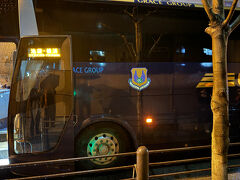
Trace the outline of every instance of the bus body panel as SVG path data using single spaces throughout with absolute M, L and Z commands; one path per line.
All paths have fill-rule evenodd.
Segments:
M 75 85 L 74 89 L 75 93 L 76 115 L 79 116 L 79 122 L 83 122 L 84 120 L 93 118 L 104 121 L 104 117 L 115 119 L 128 123 L 137 133 L 137 114 L 136 110 L 137 98 L 137 91 L 129 85 L 128 80 L 131 79 L 131 69 L 135 67 L 145 67 L 149 70 L 147 76 L 151 79 L 151 83 L 147 88 L 143 90 L 143 130 L 142 134 L 143 138 L 143 144 L 150 147 L 159 148 L 167 148 L 172 147 L 173 143 L 177 146 L 210 144 L 212 113 L 210 107 L 211 87 L 199 88 L 197 87 L 206 73 L 211 73 L 211 63 L 140 63 L 136 64 L 132 63 L 75 63 L 73 69 L 75 76 Z M 238 87 L 230 87 L 230 98 L 232 100 L 230 104 L 230 112 L 236 102 L 235 98 Z M 235 84 L 238 79 L 238 69 L 235 64 L 229 64 L 229 71 L 234 73 Z M 145 120 L 148 116 L 153 118 L 153 124 L 147 124 Z M 230 115 L 230 122 L 234 120 Z M 234 135 L 236 130 L 232 130 Z M 235 70 L 231 68 L 236 67 Z M 235 119 L 237 113 L 235 112 Z M 80 131 L 77 129 L 77 133 Z

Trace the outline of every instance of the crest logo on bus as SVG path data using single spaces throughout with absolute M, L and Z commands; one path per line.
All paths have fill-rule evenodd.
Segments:
M 145 88 L 148 87 L 151 81 L 150 78 L 147 78 L 147 68 L 132 68 L 131 70 L 132 78 L 128 79 L 130 80 L 128 81 L 131 87 L 139 91 L 140 91 Z

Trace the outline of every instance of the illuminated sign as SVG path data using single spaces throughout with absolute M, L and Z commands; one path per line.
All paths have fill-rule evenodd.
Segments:
M 151 81 L 150 78 L 147 78 L 147 68 L 132 68 L 131 72 L 132 76 L 133 77 L 128 80 L 130 81 L 128 81 L 131 87 L 140 91 L 145 88 L 148 87 Z
M 28 51 L 28 57 L 61 57 L 60 50 L 60 48 L 29 48 Z
M 195 5 L 193 3 L 181 2 L 163 1 L 159 0 L 134 0 L 135 3 L 147 4 L 160 5 L 174 6 L 183 7 L 195 7 Z
M 98 74 L 103 72 L 104 68 L 102 67 L 86 67 L 76 66 L 78 67 L 73 67 L 73 72 L 79 74 Z

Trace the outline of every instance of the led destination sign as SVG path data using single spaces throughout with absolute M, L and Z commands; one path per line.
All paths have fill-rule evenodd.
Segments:
M 28 51 L 28 57 L 61 57 L 60 50 L 60 48 L 29 48 Z

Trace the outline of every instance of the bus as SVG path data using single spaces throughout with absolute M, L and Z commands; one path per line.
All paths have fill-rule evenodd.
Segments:
M 40 36 L 29 36 L 20 40 L 11 88 L 8 119 L 9 159 L 11 163 L 86 156 L 109 155 L 124 152 L 135 151 L 139 145 L 144 145 L 149 149 L 170 148 L 210 144 L 212 121 L 210 103 L 213 80 L 212 73 L 212 60 L 211 39 L 204 31 L 208 24 L 208 20 L 204 10 L 190 3 L 172 3 L 160 1 L 136 1 L 132 2 L 124 1 L 56 1 L 41 0 L 34 3 L 39 32 Z M 240 47 L 239 28 L 229 37 L 228 50 L 228 80 L 230 99 L 229 105 L 230 121 L 230 142 L 238 142 L 240 137 L 239 126 L 240 106 L 240 51 L 236 50 Z M 80 162 L 76 165 L 81 168 L 97 168 L 113 166 L 129 161 L 114 157 L 109 157 Z M 66 168 L 54 166 L 47 169 L 62 171 L 68 170 L 70 166 Z M 27 174 L 36 173 L 28 170 Z

